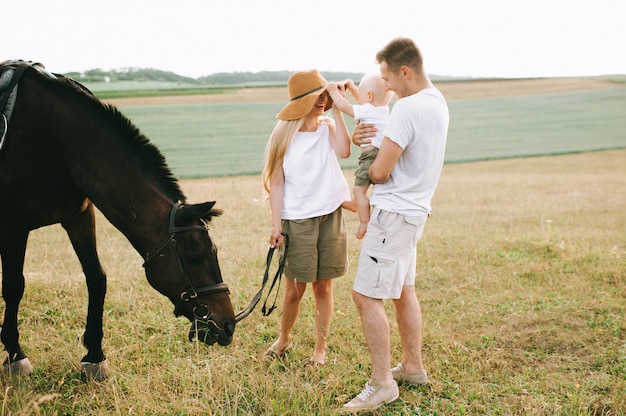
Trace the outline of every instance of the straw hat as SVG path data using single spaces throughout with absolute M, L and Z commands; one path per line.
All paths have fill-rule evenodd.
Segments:
M 311 70 L 309 71 L 303 71 L 294 73 L 288 80 L 288 89 L 290 100 L 288 104 L 277 114 L 276 118 L 283 120 L 294 120 L 299 119 L 307 115 L 312 109 L 317 99 L 325 90 L 326 81 L 319 72 L 318 70 Z M 328 98 L 324 111 L 330 109 L 332 105 L 332 99 Z

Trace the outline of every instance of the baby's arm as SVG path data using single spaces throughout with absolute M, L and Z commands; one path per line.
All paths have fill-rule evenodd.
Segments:
M 344 84 L 345 89 L 349 91 L 356 100 L 356 101 L 360 103 L 359 91 L 353 80 L 349 79 L 347 79 Z
M 328 92 L 333 101 L 333 106 L 335 106 L 342 112 L 346 114 L 351 117 L 354 117 L 354 112 L 352 106 L 345 97 L 341 90 L 336 82 L 330 82 L 325 86 Z

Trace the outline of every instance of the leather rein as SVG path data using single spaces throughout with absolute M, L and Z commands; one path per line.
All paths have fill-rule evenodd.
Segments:
M 262 312 L 263 316 L 269 316 L 276 307 L 277 297 L 280 287 L 281 278 L 284 271 L 285 263 L 289 242 L 287 234 L 283 234 L 284 239 L 282 255 L 280 257 L 278 267 L 273 279 L 262 308 Z M 249 304 L 235 315 L 235 321 L 238 322 L 250 315 L 262 297 L 262 293 L 269 279 L 269 273 L 273 256 L 276 247 L 270 247 L 266 259 L 266 266 L 261 287 Z M 272 305 L 268 307 L 267 302 L 271 293 L 276 285 L 276 289 Z
M 154 258 L 160 255 L 169 245 L 173 245 L 180 271 L 188 288 L 180 294 L 180 298 L 175 307 L 174 313 L 177 317 L 183 315 L 182 310 L 186 302 L 195 301 L 196 303 L 193 309 L 194 318 L 205 320 L 209 318 L 209 310 L 207 305 L 200 303 L 198 295 L 209 295 L 222 292 L 229 292 L 228 285 L 222 281 L 213 285 L 208 286 L 198 287 L 194 283 L 184 266 L 180 249 L 176 237 L 178 233 L 193 231 L 199 231 L 206 232 L 206 227 L 202 226 L 197 226 L 175 227 L 175 214 L 182 204 L 179 200 L 172 208 L 169 221 L 169 230 L 170 236 L 160 248 L 146 258 L 143 264 L 144 269 Z

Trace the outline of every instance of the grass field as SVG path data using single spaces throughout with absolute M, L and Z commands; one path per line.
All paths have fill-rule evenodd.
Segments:
M 573 83 L 562 85 L 555 81 L 553 87 L 537 79 L 534 84 L 529 82 L 524 90 L 523 85 L 493 81 L 497 85 L 467 83 L 454 85 L 441 84 L 442 91 L 448 89 L 451 121 L 446 156 L 446 163 L 599 150 L 626 147 L 626 88 L 620 84 L 586 81 L 585 88 Z M 166 97 L 113 101 L 163 151 L 176 175 L 180 177 L 222 176 L 259 173 L 262 168 L 265 143 L 276 121 L 274 117 L 284 105 L 286 94 L 285 89 L 270 88 L 258 90 L 249 89 L 237 94 L 195 97 L 191 103 L 182 103 L 174 97 L 168 101 Z M 354 147 L 353 155 L 340 163 L 345 168 L 356 168 L 358 152 Z M 354 121 L 346 116 L 349 128 L 354 127 Z M 224 96 L 226 101 L 215 102 Z
M 400 386 L 400 399 L 373 414 L 386 415 L 626 415 L 626 275 L 626 149 L 572 154 L 446 164 L 433 205 L 433 213 L 418 248 L 417 290 L 424 312 L 424 362 L 433 382 L 427 387 Z M 105 349 L 113 372 L 103 383 L 81 381 L 79 361 L 85 351 L 78 341 L 84 326 L 87 298 L 82 270 L 60 225 L 32 231 L 25 266 L 27 288 L 20 312 L 21 340 L 36 370 L 30 377 L 0 377 L 1 415 L 249 415 L 334 414 L 341 405 L 361 390 L 371 368 L 350 292 L 361 242 L 352 237 L 359 219 L 348 213 L 350 271 L 335 283 L 335 315 L 330 334 L 328 364 L 318 372 L 308 372 L 302 365 L 311 353 L 314 340 L 314 313 L 310 291 L 305 296 L 295 334 L 295 347 L 284 360 L 267 364 L 260 357 L 278 334 L 280 309 L 265 318 L 257 311 L 237 326 L 234 344 L 224 349 L 186 342 L 187 322 L 172 315 L 173 306 L 148 285 L 141 266 L 142 260 L 122 235 L 100 215 L 97 228 L 100 257 L 109 277 L 104 319 Z M 181 180 L 181 184 L 191 203 L 215 199 L 225 215 L 212 222 L 210 232 L 220 251 L 220 263 L 235 309 L 242 309 L 260 286 L 270 224 L 268 205 L 261 203 L 261 183 L 258 174 Z M 458 101 L 487 99 L 470 92 L 476 85 L 461 85 Z M 590 92 L 598 88 L 571 88 L 563 90 L 542 90 L 543 96 Z M 500 87 L 502 99 L 510 93 L 523 100 L 530 88 L 515 82 L 524 94 Z M 392 360 L 400 360 L 397 332 L 393 325 Z M 351 181 L 353 171 L 347 168 L 344 175 Z
M 424 388 L 401 387 L 401 399 L 375 413 L 381 415 L 622 415 L 626 413 L 626 193 L 626 150 L 445 165 L 431 218 L 419 247 L 417 288 L 424 312 L 424 361 L 434 383 Z M 20 316 L 22 342 L 36 370 L 29 378 L 0 378 L 3 393 L 1 414 L 136 415 L 239 415 L 330 414 L 361 389 L 369 374 L 369 361 L 350 291 L 359 249 L 359 240 L 349 238 L 350 272 L 335 284 L 336 314 L 332 324 L 328 365 L 318 373 L 306 372 L 302 364 L 311 353 L 314 340 L 312 299 L 307 292 L 295 333 L 295 348 L 285 360 L 268 365 L 260 357 L 277 335 L 280 309 L 266 319 L 258 311 L 238 325 L 233 345 L 223 349 L 186 342 L 187 323 L 172 316 L 173 306 L 148 285 L 141 267 L 141 259 L 119 232 L 101 217 L 98 226 L 99 250 L 109 277 L 109 291 L 105 305 L 105 346 L 113 375 L 104 383 L 84 383 L 79 376 L 79 360 L 84 351 L 78 340 L 84 325 L 86 291 L 80 267 L 60 226 L 49 227 L 32 232 L 26 266 L 27 289 Z M 183 180 L 182 185 L 191 202 L 215 199 L 225 213 L 211 225 L 211 234 L 220 250 L 220 262 L 236 310 L 244 307 L 260 285 L 269 227 L 268 205 L 259 205 L 260 177 L 248 176 Z M 350 236 L 357 230 L 356 214 L 346 216 Z M 399 360 L 398 338 L 394 326 L 393 360 Z

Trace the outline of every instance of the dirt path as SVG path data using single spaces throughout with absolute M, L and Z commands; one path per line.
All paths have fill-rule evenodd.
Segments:
M 605 88 L 616 85 L 608 81 L 595 78 L 537 78 L 535 79 L 481 80 L 463 81 L 453 81 L 437 82 L 436 86 L 441 90 L 448 100 L 495 97 L 500 96 L 537 94 Z M 286 101 L 288 95 L 286 87 L 273 87 L 269 88 L 245 88 L 233 90 L 226 94 L 149 97 L 137 97 L 105 100 L 110 103 L 117 106 L 190 104 L 205 103 L 234 102 L 281 102 Z

